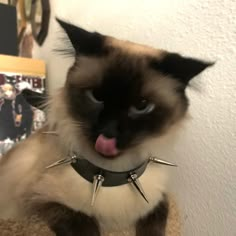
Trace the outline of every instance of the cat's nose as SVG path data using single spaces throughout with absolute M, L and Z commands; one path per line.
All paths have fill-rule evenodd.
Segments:
M 112 120 L 108 122 L 107 122 L 101 130 L 100 133 L 101 133 L 107 138 L 117 138 L 118 136 L 118 122 L 116 120 Z

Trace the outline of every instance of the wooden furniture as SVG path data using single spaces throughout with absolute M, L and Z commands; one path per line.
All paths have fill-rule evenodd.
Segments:
M 0 55 L 0 73 L 4 72 L 8 72 L 13 73 L 25 75 L 42 77 L 45 78 L 46 71 L 46 67 L 44 61 L 35 59 L 24 58 L 18 57 L 8 56 L 4 55 Z

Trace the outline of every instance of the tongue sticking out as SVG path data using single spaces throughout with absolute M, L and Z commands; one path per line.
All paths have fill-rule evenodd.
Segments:
M 116 146 L 116 139 L 114 138 L 107 138 L 102 134 L 100 134 L 97 139 L 95 145 L 95 150 L 100 153 L 107 157 L 113 157 L 117 155 L 119 151 L 118 150 Z

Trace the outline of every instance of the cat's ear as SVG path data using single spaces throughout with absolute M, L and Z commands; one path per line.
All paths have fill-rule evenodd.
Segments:
M 197 59 L 186 57 L 184 57 L 176 53 L 167 53 L 159 60 L 155 60 L 155 62 L 151 64 L 158 70 L 165 74 L 169 75 L 183 83 L 186 87 L 192 78 L 196 76 L 206 69 L 208 67 L 213 65 L 215 63 L 209 62 L 208 62 Z
M 89 32 L 81 28 L 69 23 L 63 21 L 57 18 L 56 19 L 57 21 L 64 30 L 69 38 L 77 54 L 85 55 L 90 56 L 98 56 L 102 54 L 104 54 L 105 50 L 104 48 L 105 36 L 102 35 L 96 32 Z

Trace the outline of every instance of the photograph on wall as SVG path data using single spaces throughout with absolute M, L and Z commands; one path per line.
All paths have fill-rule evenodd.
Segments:
M 45 120 L 45 116 L 44 112 L 30 105 L 25 98 L 22 93 L 25 90 L 31 91 L 37 94 L 43 94 L 45 91 L 45 87 L 44 83 L 45 79 L 40 77 L 24 76 L 19 74 L 5 73 L 0 73 L 0 157 L 13 146 L 20 141 L 21 141 L 28 137 L 31 133 L 35 131 L 42 126 Z

